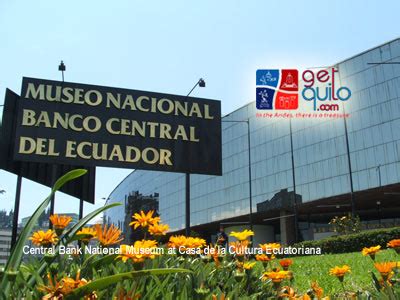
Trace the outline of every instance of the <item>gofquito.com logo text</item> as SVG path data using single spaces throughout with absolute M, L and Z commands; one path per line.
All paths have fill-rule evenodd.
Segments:
M 320 70 L 315 72 L 311 70 L 306 70 L 301 74 L 302 84 L 302 88 L 299 88 L 299 73 L 297 69 L 269 69 L 257 70 L 256 75 L 257 84 L 256 91 L 256 103 L 257 109 L 264 110 L 297 110 L 299 107 L 299 100 L 312 102 L 312 111 L 339 111 L 339 107 L 338 101 L 346 101 L 350 99 L 351 95 L 351 90 L 345 86 L 338 86 L 336 81 L 338 74 L 338 70 L 334 68 Z

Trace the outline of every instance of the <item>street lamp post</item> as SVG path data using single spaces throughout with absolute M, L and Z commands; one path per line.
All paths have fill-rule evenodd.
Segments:
M 294 202 L 293 204 L 294 208 L 294 212 L 295 232 L 295 242 L 297 243 L 299 240 L 298 215 L 298 207 L 296 189 L 295 173 L 294 156 L 293 140 L 292 135 L 292 123 L 290 118 L 289 120 L 290 138 L 291 154 L 292 174 L 293 188 L 294 198 Z
M 381 165 L 378 165 L 376 168 L 376 169 L 378 173 L 378 177 L 379 187 L 381 187 L 381 168 L 380 170 Z
M 190 173 L 186 173 L 185 176 L 185 235 L 188 236 L 190 235 Z M 201 87 L 205 87 L 207 85 L 206 84 L 203 78 L 200 78 L 189 92 L 186 97 L 189 97 L 192 92 L 197 86 Z
M 54 164 L 52 165 L 51 184 L 54 185 L 56 181 L 57 171 L 58 168 L 56 164 Z M 55 197 L 54 193 L 53 193 L 50 200 L 50 206 L 49 215 L 53 215 L 54 214 L 55 202 Z M 60 64 L 58 67 L 58 72 L 59 70 L 62 74 L 62 82 L 64 82 L 64 72 L 66 71 L 66 67 L 62 60 L 61 60 Z M 81 199 L 82 203 L 80 203 L 79 212 L 79 216 L 81 219 L 81 214 L 83 214 L 83 202 Z M 52 229 L 53 227 L 51 222 L 49 222 L 49 229 Z

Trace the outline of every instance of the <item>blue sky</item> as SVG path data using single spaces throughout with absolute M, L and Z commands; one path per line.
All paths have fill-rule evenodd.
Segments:
M 254 99 L 255 72 L 258 68 L 289 67 L 300 68 L 329 65 L 400 36 L 399 1 L 205 1 L 56 1 L 20 1 L 2 0 L 0 4 L 0 104 L 7 86 L 19 94 L 22 76 L 61 80 L 61 75 L 56 68 L 62 58 L 67 66 L 66 80 L 77 82 L 179 94 L 186 94 L 201 76 L 206 80 L 207 88 L 194 90 L 193 96 L 222 100 L 222 113 L 228 113 Z M 97 168 L 96 205 L 85 204 L 85 214 L 103 204 L 102 197 L 107 197 L 112 190 L 131 170 L 124 169 Z M 47 194 L 49 189 L 24 179 L 22 191 L 20 217 L 29 216 L 37 205 Z M 0 170 L 0 188 L 8 192 L 0 197 L 0 209 L 12 209 L 14 201 L 16 176 Z M 56 212 L 77 212 L 79 200 L 60 194 L 56 198 Z

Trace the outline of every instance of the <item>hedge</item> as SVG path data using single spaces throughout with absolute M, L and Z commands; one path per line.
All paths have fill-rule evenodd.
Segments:
M 292 246 L 293 247 L 302 248 L 300 247 L 309 248 L 321 248 L 321 253 L 324 254 L 345 253 L 361 251 L 364 247 L 369 247 L 374 246 L 381 245 L 382 248 L 386 248 L 389 241 L 393 239 L 400 239 L 400 227 L 393 228 L 363 231 L 359 233 L 353 234 L 336 236 L 323 239 L 319 240 L 303 241 Z

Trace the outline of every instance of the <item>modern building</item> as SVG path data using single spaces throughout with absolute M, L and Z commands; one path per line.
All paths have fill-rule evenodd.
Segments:
M 4 229 L 0 229 L 0 266 L 4 266 L 5 265 L 10 254 L 11 242 L 11 229 L 7 229 L 3 228 Z
M 220 223 L 233 228 L 237 225 L 245 226 L 249 219 L 249 171 L 247 122 L 231 122 L 249 120 L 251 147 L 250 151 L 253 222 L 257 239 L 289 243 L 293 241 L 294 216 L 297 215 L 300 239 L 316 239 L 330 234 L 328 223 L 333 216 L 353 212 L 362 219 L 365 228 L 381 226 L 395 226 L 400 225 L 400 38 L 356 55 L 337 64 L 340 84 L 351 88 L 352 96 L 346 105 L 346 113 L 351 115 L 345 119 L 268 119 L 256 117 L 257 110 L 254 101 L 223 117 L 222 134 L 223 176 L 191 175 L 191 226 L 193 230 L 209 237 L 216 232 Z M 159 213 L 163 221 L 169 224 L 173 232 L 183 232 L 185 224 L 185 174 L 135 170 L 122 181 L 109 196 L 109 202 L 123 202 L 133 192 L 148 195 L 158 194 Z M 125 207 L 116 207 L 105 212 L 107 221 L 117 224 L 125 220 Z M 293 141 L 294 174 L 298 201 L 297 210 L 294 209 L 291 137 Z

